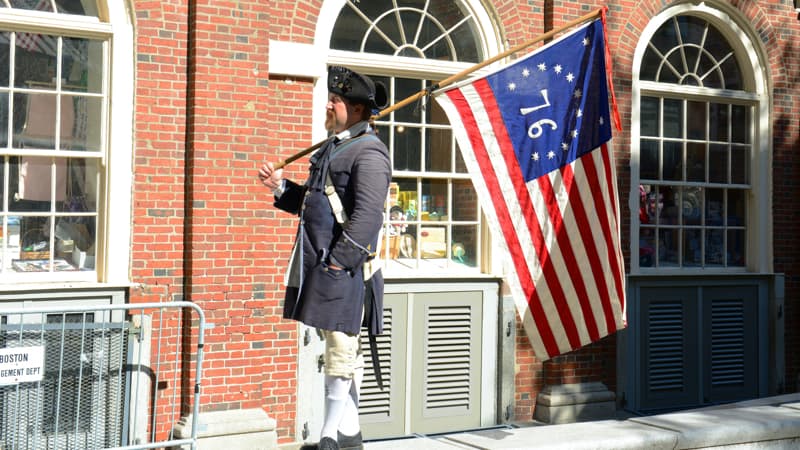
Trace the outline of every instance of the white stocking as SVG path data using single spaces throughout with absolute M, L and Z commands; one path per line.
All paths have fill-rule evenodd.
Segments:
M 326 375 L 325 378 L 326 398 L 325 405 L 325 418 L 321 433 L 321 437 L 329 437 L 337 441 L 337 432 L 339 424 L 342 420 L 346 407 L 348 401 L 352 383 L 352 379 Z
M 349 436 L 355 436 L 360 430 L 358 409 L 359 401 L 359 394 L 364 375 L 364 367 L 355 369 L 353 377 L 353 382 L 350 387 L 349 394 L 342 419 L 339 425 L 339 431 L 343 434 Z

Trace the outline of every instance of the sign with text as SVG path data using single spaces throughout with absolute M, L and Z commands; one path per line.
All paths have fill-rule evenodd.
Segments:
M 44 366 L 44 346 L 28 347 L 6 348 L 0 349 L 0 386 L 18 384 L 24 382 L 35 382 L 43 380 Z

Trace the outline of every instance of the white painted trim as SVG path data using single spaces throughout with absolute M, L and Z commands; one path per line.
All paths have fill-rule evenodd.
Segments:
M 108 5 L 109 19 L 113 27 L 113 33 L 110 58 L 110 81 L 107 146 L 105 225 L 105 245 L 102 268 L 98 266 L 98 275 L 101 282 L 116 284 L 130 284 L 132 225 L 132 199 L 134 147 L 133 133 L 135 106 L 134 88 L 135 84 L 135 74 L 131 68 L 135 66 L 134 31 L 130 13 L 130 6 L 121 0 L 110 0 Z
M 325 73 L 325 53 L 319 48 L 311 44 L 298 43 L 270 40 L 269 43 L 269 71 L 271 75 L 283 75 L 295 77 L 299 77 L 316 78 Z
M 106 37 L 111 34 L 111 24 L 100 22 L 99 18 L 86 16 L 57 14 L 45 12 L 7 8 L 0 8 L 0 27 L 5 30 L 14 31 L 39 32 L 53 32 L 78 37 Z

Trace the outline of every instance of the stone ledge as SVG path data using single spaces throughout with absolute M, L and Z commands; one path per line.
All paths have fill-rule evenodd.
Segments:
M 607 389 L 603 383 L 584 383 L 546 386 L 536 398 L 535 418 L 542 422 L 552 424 L 560 424 L 593 420 L 600 420 L 614 418 L 616 410 L 615 394 Z
M 199 414 L 197 445 L 197 450 L 272 450 L 277 449 L 276 421 L 268 416 L 262 409 L 246 409 L 206 412 Z M 173 428 L 174 436 L 181 439 L 190 438 L 194 416 L 191 414 L 182 418 Z

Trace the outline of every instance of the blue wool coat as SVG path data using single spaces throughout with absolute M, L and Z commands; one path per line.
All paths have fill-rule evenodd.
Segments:
M 390 162 L 387 148 L 363 121 L 350 130 L 362 130 L 348 139 L 331 138 L 312 156 L 309 178 L 303 186 L 287 180 L 284 192 L 275 200 L 275 207 L 300 216 L 294 255 L 290 267 L 283 316 L 317 328 L 358 334 L 362 324 L 362 311 L 366 311 L 363 322 L 371 334 L 381 334 L 383 326 L 383 279 L 380 270 L 373 275 L 370 288 L 366 289 L 362 270 L 364 263 L 376 248 L 379 231 L 383 223 L 383 211 L 391 176 Z M 349 219 L 343 227 L 336 221 L 329 200 L 323 193 L 328 173 Z M 345 268 L 345 270 L 328 269 L 330 263 Z

